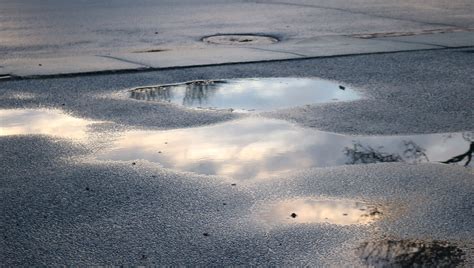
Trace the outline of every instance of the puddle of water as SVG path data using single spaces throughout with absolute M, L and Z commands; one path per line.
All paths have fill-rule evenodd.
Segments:
M 85 139 L 87 132 L 89 126 L 96 122 L 70 116 L 59 110 L 39 109 L 6 109 L 4 110 L 0 110 L 0 136 L 15 135 L 41 134 L 70 139 Z
M 286 121 L 256 117 L 249 118 L 203 127 L 163 131 L 134 131 L 126 132 L 114 142 L 111 148 L 96 155 L 99 160 L 129 161 L 141 159 L 158 163 L 167 168 L 201 174 L 222 176 L 240 180 L 252 179 L 257 180 L 278 176 L 287 176 L 297 171 L 309 168 L 353 164 L 362 164 L 386 162 L 404 162 L 408 163 L 437 162 L 450 160 L 454 163 L 464 165 L 468 160 L 468 155 L 472 155 L 472 133 L 433 134 L 406 136 L 347 136 L 301 128 Z
M 462 263 L 464 252 L 455 245 L 442 241 L 399 240 L 384 240 L 380 241 L 368 242 L 362 244 L 356 251 L 364 263 L 370 266 L 381 267 L 454 267 Z
M 174 84 L 136 88 L 130 92 L 130 97 L 139 100 L 168 102 L 193 108 L 222 109 L 233 109 L 236 111 L 267 111 L 276 109 L 287 108 L 308 104 L 355 100 L 362 97 L 356 91 L 333 82 L 325 80 L 305 78 L 250 78 L 248 79 L 214 80 L 202 81 L 196 81 L 178 84 Z
M 270 204 L 266 204 L 261 210 L 262 220 L 269 225 L 294 224 L 305 224 L 326 223 L 340 225 L 352 225 L 356 224 L 360 225 L 369 224 L 375 221 L 381 217 L 382 213 L 376 206 L 357 201 L 346 199 L 335 200 L 327 199 L 301 198 L 279 201 Z

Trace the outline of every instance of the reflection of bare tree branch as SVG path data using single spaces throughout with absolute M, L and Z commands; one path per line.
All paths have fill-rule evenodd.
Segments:
M 392 154 L 381 151 L 382 147 L 375 149 L 370 146 L 365 146 L 358 142 L 353 144 L 353 148 L 346 147 L 343 153 L 351 159 L 346 164 L 366 164 L 370 163 L 393 162 L 403 162 L 418 163 L 424 161 L 429 161 L 424 149 L 419 146 L 413 141 L 403 141 L 403 158 L 400 154 L 392 153 Z
M 197 102 L 200 106 L 201 105 L 205 102 L 217 91 L 217 87 L 211 82 L 207 82 L 209 83 L 196 83 L 188 84 L 186 87 L 185 95 L 183 99 L 183 105 L 187 106 L 191 106 Z
M 383 147 L 379 147 L 376 149 L 370 146 L 365 146 L 358 142 L 354 142 L 353 147 L 345 147 L 344 153 L 349 159 L 347 164 L 362 164 L 388 162 L 407 162 L 412 163 L 429 162 L 429 159 L 425 152 L 425 149 L 419 146 L 413 141 L 403 141 L 402 146 L 405 147 L 401 150 L 404 154 L 400 155 L 396 153 L 389 154 L 391 153 L 382 152 Z M 471 162 L 474 151 L 474 141 L 471 141 L 472 135 L 463 134 L 463 138 L 467 141 L 470 141 L 470 148 L 466 153 L 453 157 L 448 160 L 440 163 L 449 164 L 458 163 L 466 159 L 464 166 L 468 166 Z
M 474 142 L 472 142 L 471 141 L 469 150 L 465 153 L 454 157 L 446 161 L 440 163 L 448 164 L 461 162 L 462 161 L 467 157 L 467 160 L 464 166 L 468 166 L 472 158 L 472 154 L 474 153 Z
M 184 86 L 185 89 L 183 101 L 183 105 L 191 106 L 197 103 L 200 105 L 204 102 L 218 90 L 218 84 L 226 83 L 225 81 L 219 80 L 199 80 L 184 83 L 155 86 L 138 88 L 131 91 L 130 97 L 138 100 L 159 101 L 165 101 L 170 102 L 176 92 L 175 91 L 183 88 Z
M 424 158 L 428 163 L 429 159 L 425 153 L 425 149 L 422 148 L 412 141 L 403 141 L 405 147 L 406 147 L 403 153 L 404 157 L 404 159 L 412 159 L 414 163 L 415 162 L 418 163 L 424 160 L 421 158 Z
M 165 101 L 169 101 L 172 97 L 172 92 L 168 86 L 160 86 L 156 87 L 150 87 L 142 88 L 131 91 L 131 93 L 130 97 L 139 100 L 156 101 L 154 100 Z
M 354 143 L 352 148 L 346 147 L 344 150 L 344 154 L 349 157 L 350 160 L 346 164 L 366 164 L 370 163 L 391 162 L 399 162 L 403 161 L 402 157 L 397 154 L 390 154 L 378 151 L 370 146 L 365 147 L 359 143 Z M 384 147 L 379 147 L 382 148 Z

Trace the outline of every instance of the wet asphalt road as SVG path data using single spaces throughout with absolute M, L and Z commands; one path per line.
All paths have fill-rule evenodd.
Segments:
M 4 81 L 0 82 L 0 109 L 35 108 L 58 109 L 75 117 L 104 122 L 87 131 L 86 139 L 78 141 L 45 135 L 20 135 L 0 137 L 1 164 L 0 169 L 1 208 L 0 219 L 0 262 L 6 265 L 142 265 L 158 264 L 181 265 L 364 265 L 355 249 L 363 243 L 389 238 L 395 240 L 410 239 L 448 241 L 463 249 L 467 257 L 472 256 L 474 225 L 474 175 L 472 169 L 458 165 L 386 163 L 319 168 L 299 170 L 287 176 L 261 181 L 240 181 L 233 185 L 226 178 L 188 173 L 162 168 L 158 165 L 140 159 L 121 162 L 96 160 L 93 156 L 108 146 L 113 139 L 125 130 L 136 129 L 154 130 L 195 127 L 223 122 L 253 115 L 221 111 L 192 110 L 173 105 L 139 101 L 125 97 L 122 93 L 132 87 L 201 79 L 217 79 L 251 77 L 318 77 L 335 81 L 358 90 L 365 98 L 357 101 L 304 106 L 264 113 L 259 116 L 286 120 L 302 127 L 352 135 L 361 134 L 378 135 L 463 132 L 472 132 L 474 128 L 472 103 L 474 78 L 472 74 L 474 54 L 471 49 L 446 49 L 431 51 L 381 54 L 207 67 L 174 69 L 151 72 Z M 358 200 L 379 206 L 383 214 L 379 220 L 369 225 L 303 224 L 265 225 L 260 208 L 275 201 L 300 197 Z

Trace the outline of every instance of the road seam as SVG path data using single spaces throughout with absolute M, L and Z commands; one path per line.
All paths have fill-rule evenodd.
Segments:
M 375 40 L 389 42 L 401 43 L 414 44 L 424 45 L 433 46 L 441 48 L 458 48 L 456 47 L 450 47 L 437 44 L 433 44 L 429 43 L 419 42 L 403 40 L 386 39 L 380 38 L 371 38 L 371 40 Z
M 253 47 L 246 47 L 246 48 L 258 50 L 272 52 L 287 54 L 293 55 L 305 58 L 310 56 L 293 52 L 288 51 L 284 51 L 268 49 Z
M 125 59 L 124 59 L 117 57 L 106 55 L 96 55 L 94 56 L 100 57 L 107 58 L 120 61 L 127 63 L 129 63 L 142 66 L 148 68 L 152 68 L 154 67 L 143 63 L 138 62 Z

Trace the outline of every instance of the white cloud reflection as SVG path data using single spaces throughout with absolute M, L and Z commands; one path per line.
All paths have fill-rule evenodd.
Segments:
M 214 125 L 195 128 L 164 131 L 128 131 L 115 141 L 111 148 L 98 154 L 98 158 L 104 160 L 120 160 L 124 161 L 142 159 L 158 163 L 167 168 L 209 175 L 217 175 L 237 179 L 251 179 L 258 180 L 278 176 L 309 168 L 349 164 L 385 162 L 391 160 L 385 156 L 401 156 L 397 161 L 403 161 L 408 163 L 434 161 L 443 161 L 465 152 L 471 144 L 463 138 L 461 133 L 452 133 L 449 138 L 442 134 L 436 134 L 405 136 L 347 136 L 301 128 L 282 120 L 268 119 L 257 117 L 249 118 Z M 352 155 L 346 153 L 348 148 L 354 150 L 354 144 L 361 144 Z M 383 157 L 374 157 L 378 152 Z M 355 161 L 362 158 L 365 162 Z
M 70 139 L 86 139 L 88 127 L 95 122 L 70 116 L 59 110 L 41 109 L 5 109 L 0 111 L 0 136 L 17 135 L 41 134 Z
M 372 223 L 381 217 L 382 213 L 381 209 L 373 205 L 367 204 L 359 201 L 347 199 L 325 199 L 303 198 L 283 200 L 263 204 L 258 210 L 261 220 L 268 225 L 295 224 L 303 224 L 326 223 L 340 225 L 351 225 L 358 224 L 360 225 Z

